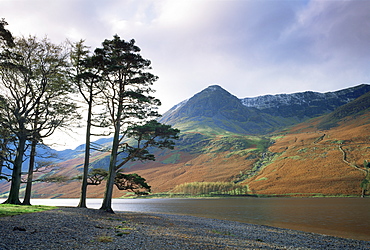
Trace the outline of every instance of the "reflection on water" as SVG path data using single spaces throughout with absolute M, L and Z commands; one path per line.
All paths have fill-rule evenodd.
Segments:
M 224 199 L 114 199 L 112 207 L 116 211 L 148 212 L 161 213 L 181 214 L 235 221 L 293 229 L 356 239 L 370 240 L 370 199 L 352 198 L 226 198 Z M 75 199 L 33 199 L 32 204 L 54 205 L 61 206 L 77 206 L 79 200 Z M 101 199 L 88 199 L 87 206 L 91 208 L 99 208 L 101 204 Z

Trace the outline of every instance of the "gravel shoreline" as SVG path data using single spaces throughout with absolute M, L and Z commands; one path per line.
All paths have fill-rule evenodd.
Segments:
M 106 213 L 99 210 L 67 207 L 62 207 L 57 209 L 41 212 L 0 218 L 0 249 L 111 249 L 240 249 L 370 249 L 370 241 L 354 240 L 265 226 L 237 222 L 178 215 L 124 212 L 113 214 Z

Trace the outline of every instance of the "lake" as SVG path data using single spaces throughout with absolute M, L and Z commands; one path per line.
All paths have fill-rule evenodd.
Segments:
M 370 240 L 370 198 L 248 198 L 218 198 L 194 199 L 114 199 L 112 207 L 116 211 L 144 212 L 145 213 L 161 213 L 180 214 L 250 223 L 291 229 L 324 234 L 362 240 Z M 32 199 L 31 204 L 36 205 L 77 206 L 79 199 Z M 87 199 L 87 206 L 90 208 L 100 208 L 102 199 Z

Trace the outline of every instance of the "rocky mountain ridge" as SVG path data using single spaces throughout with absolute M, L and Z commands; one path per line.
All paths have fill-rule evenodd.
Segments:
M 353 87 L 331 92 L 322 93 L 310 91 L 288 94 L 266 95 L 252 98 L 242 98 L 241 101 L 246 107 L 256 108 L 268 114 L 272 115 L 285 117 L 294 116 L 302 117 L 309 115 L 319 115 L 333 111 L 338 107 L 352 101 L 362 95 L 370 91 L 370 85 L 366 84 L 363 84 Z
M 271 132 L 277 129 L 299 123 L 308 119 L 332 112 L 337 108 L 352 101 L 364 94 L 370 91 L 370 85 L 366 84 L 362 84 L 357 86 L 333 92 L 322 93 L 309 91 L 305 92 L 290 94 L 268 95 L 251 98 L 244 98 L 240 99 L 228 92 L 218 85 L 212 85 L 191 97 L 187 100 L 183 101 L 176 105 L 168 111 L 160 118 L 160 122 L 176 126 L 183 130 L 191 130 L 200 123 L 215 130 L 220 129 L 235 133 L 256 134 L 262 134 Z
M 248 98 L 241 98 L 242 104 L 248 107 L 253 107 L 261 110 L 262 109 L 270 108 L 278 106 L 290 105 L 295 104 L 302 104 L 309 103 L 317 101 L 324 99 L 328 100 L 333 99 L 340 99 L 344 102 L 347 103 L 353 100 L 358 97 L 356 93 L 359 92 L 364 93 L 370 91 L 370 86 L 366 84 L 361 84 L 361 85 L 332 92 L 327 92 L 323 93 L 310 91 L 300 92 L 290 94 L 286 94 L 266 95 L 256 97 Z
M 330 100 L 340 99 L 340 103 L 344 104 L 349 102 L 355 99 L 361 95 L 365 93 L 370 91 L 370 84 L 361 84 L 356 86 L 336 91 L 323 93 L 311 91 L 300 92 L 289 94 L 261 95 L 263 96 L 240 98 L 241 102 L 244 106 L 254 108 L 261 110 L 283 106 L 294 105 L 303 105 L 312 103 L 326 99 L 330 105 Z M 172 107 L 169 111 L 174 111 L 179 108 L 186 104 L 189 99 L 187 99 L 177 104 Z M 211 91 L 215 91 L 221 88 L 222 90 L 222 87 L 218 85 L 212 85 L 205 89 L 207 89 Z

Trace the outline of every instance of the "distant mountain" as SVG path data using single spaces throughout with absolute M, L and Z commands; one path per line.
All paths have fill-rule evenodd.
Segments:
M 338 107 L 350 102 L 364 94 L 370 91 L 370 85 L 366 84 L 362 84 L 357 86 L 333 92 L 319 93 L 310 91 L 298 93 L 288 94 L 266 95 L 253 98 L 244 98 L 240 101 L 247 107 L 256 108 L 264 113 L 274 116 L 289 118 L 297 117 L 297 121 L 302 121 L 307 118 L 311 118 L 317 116 L 334 111 Z
M 59 150 L 57 154 L 59 159 L 65 160 L 67 159 L 71 159 L 80 155 L 81 154 L 83 154 L 85 150 L 85 144 L 81 144 L 74 149 L 68 149 L 60 151 Z M 94 151 L 94 148 L 102 148 L 109 147 L 111 142 L 112 142 L 112 138 L 101 138 L 97 140 L 92 142 L 91 144 L 92 150 L 90 151 Z
M 36 155 L 35 159 L 36 163 L 39 162 L 59 162 L 64 159 L 59 158 L 59 152 L 45 145 L 39 144 L 36 148 Z M 27 147 L 23 161 L 22 170 L 22 171 L 27 173 L 30 160 L 29 161 L 30 151 L 30 147 Z M 11 175 L 12 171 L 6 167 L 4 166 L 1 171 L 2 173 L 7 175 Z
M 56 164 L 75 158 L 77 158 L 84 154 L 85 144 L 80 145 L 74 149 L 69 149 L 58 151 L 53 149 L 46 145 L 39 144 L 37 147 L 37 154 L 35 158 L 36 162 L 51 162 Z M 109 147 L 112 140 L 112 138 L 102 138 L 92 142 L 92 148 L 91 153 L 95 152 L 94 148 L 104 148 Z M 29 160 L 30 148 L 28 147 L 25 154 L 24 161 L 22 167 L 23 172 L 28 172 Z M 1 172 L 8 175 L 11 174 L 11 170 L 5 167 L 3 167 Z
M 265 133 L 283 124 L 269 115 L 265 114 L 254 108 L 249 108 L 243 105 L 239 99 L 219 86 L 213 85 L 196 94 L 191 98 L 177 105 L 164 114 L 159 120 L 160 122 L 176 126 L 183 131 L 200 131 L 214 133 L 223 133 L 227 131 L 232 133 L 255 134 Z
M 224 131 L 235 133 L 252 134 L 261 134 L 268 133 L 286 126 L 293 125 L 311 118 L 328 113 L 370 91 L 370 85 L 363 84 L 354 87 L 334 92 L 323 93 L 313 92 L 307 92 L 290 94 L 268 95 L 252 98 L 247 98 L 239 99 L 225 90 L 221 87 L 216 85 L 211 86 L 196 94 L 191 98 L 176 105 L 164 114 L 159 121 L 167 124 L 174 125 L 184 131 L 211 131 L 221 133 Z

